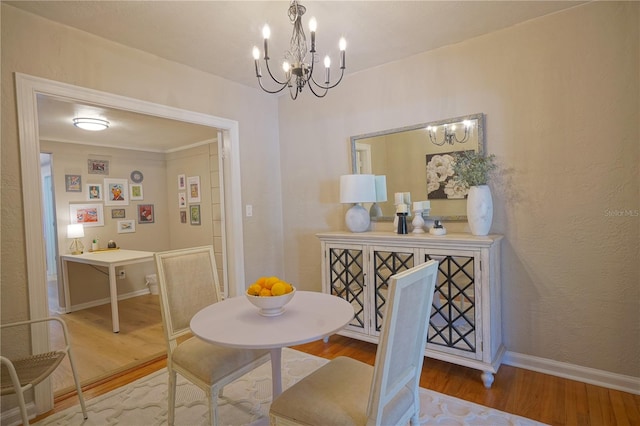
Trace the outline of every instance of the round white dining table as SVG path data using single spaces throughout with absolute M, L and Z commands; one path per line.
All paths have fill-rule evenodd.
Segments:
M 270 349 L 272 369 L 272 385 L 274 398 L 282 392 L 281 369 L 281 351 L 283 347 L 297 345 L 325 338 L 335 333 L 344 327 L 353 319 L 354 311 L 350 303 L 339 297 L 317 292 L 296 291 L 295 295 L 285 307 L 282 315 L 266 317 L 259 314 L 259 309 L 248 301 L 245 296 L 234 297 L 208 306 L 199 311 L 191 320 L 190 327 L 193 334 L 210 343 L 245 349 Z

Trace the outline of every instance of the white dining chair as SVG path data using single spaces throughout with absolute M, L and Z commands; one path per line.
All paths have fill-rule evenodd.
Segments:
M 190 335 L 189 321 L 198 311 L 207 306 L 221 301 L 216 264 L 212 246 L 199 247 L 154 253 L 164 330 L 168 348 L 167 368 L 169 373 L 168 424 L 174 425 L 177 372 L 204 390 L 209 401 L 209 416 L 211 424 L 218 425 L 218 408 L 217 400 L 222 394 L 223 387 L 260 365 L 270 360 L 270 352 L 266 350 L 252 350 L 231 348 L 211 344 Z
M 32 353 L 28 355 L 17 357 L 10 357 L 0 356 L 1 378 L 0 377 L 1 390 L 0 395 L 16 394 L 23 426 L 29 426 L 28 414 L 25 402 L 24 394 L 52 375 L 67 355 L 84 419 L 88 418 L 79 378 L 75 365 L 68 330 L 66 324 L 62 319 L 55 317 L 39 318 L 0 325 L 0 332 L 7 333 L 9 329 L 16 328 L 18 333 L 27 339 L 32 331 L 30 327 L 35 324 L 43 323 L 56 324 L 60 327 L 64 341 L 64 346 L 42 353 Z
M 430 314 L 437 273 L 438 262 L 432 260 L 391 277 L 388 292 L 387 306 L 374 366 L 346 357 L 338 357 L 287 389 L 273 401 L 270 410 L 271 425 L 339 425 L 343 426 L 392 425 L 418 424 L 420 403 L 419 398 L 419 381 L 422 368 Z

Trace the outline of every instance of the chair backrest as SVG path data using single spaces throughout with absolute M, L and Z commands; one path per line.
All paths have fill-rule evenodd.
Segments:
M 367 411 L 368 423 L 379 424 L 397 424 L 408 413 L 406 409 L 399 409 L 396 397 L 405 392 L 404 402 L 408 392 L 418 404 L 418 388 L 423 362 L 430 314 L 438 269 L 438 262 L 432 260 L 390 277 L 386 310 L 376 355 L 374 373 Z
M 177 338 L 190 332 L 190 321 L 195 314 L 203 308 L 221 300 L 218 277 L 213 248 L 212 245 L 154 253 L 155 259 L 162 315 L 165 333 L 170 353 L 175 347 Z

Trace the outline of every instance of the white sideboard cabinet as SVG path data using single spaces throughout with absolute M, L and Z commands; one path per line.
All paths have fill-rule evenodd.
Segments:
M 500 365 L 505 349 L 502 342 L 500 261 L 500 245 L 502 237 L 498 235 L 479 237 L 468 234 L 453 234 L 442 236 L 433 236 L 429 234 L 414 234 L 400 235 L 390 232 L 329 232 L 317 234 L 322 246 L 322 283 L 324 292 L 343 298 L 352 304 L 355 313 L 352 321 L 340 334 L 377 344 L 387 301 L 387 290 L 390 276 L 432 259 L 440 261 L 425 351 L 426 356 L 481 370 L 484 386 L 490 388 Z

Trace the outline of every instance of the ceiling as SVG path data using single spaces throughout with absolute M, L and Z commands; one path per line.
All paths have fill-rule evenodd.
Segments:
M 4 1 L 4 3 L 118 43 L 213 74 L 246 86 L 257 87 L 251 50 L 254 45 L 262 46 L 261 28 L 267 22 L 271 28 L 270 56 L 279 64 L 278 52 L 286 51 L 292 28 L 287 17 L 288 1 L 95 1 Z M 491 32 L 584 3 L 577 1 L 355 1 L 301 1 L 307 7 L 304 22 L 314 15 L 318 22 L 316 45 L 320 56 L 329 55 L 338 63 L 338 40 L 343 35 L 347 40 L 346 61 L 347 75 Z M 101 109 L 100 113 L 113 123 L 108 131 L 92 133 L 91 137 L 104 138 L 106 142 L 116 140 L 130 147 L 142 139 L 166 149 L 173 137 L 181 135 L 193 142 L 206 135 L 206 140 L 216 136 L 209 127 L 184 125 L 172 133 L 173 122 L 165 128 L 158 118 Z M 68 141 L 88 139 L 87 133 L 68 124 L 82 106 L 51 100 L 39 102 L 39 115 L 42 119 L 40 131 L 43 138 Z

